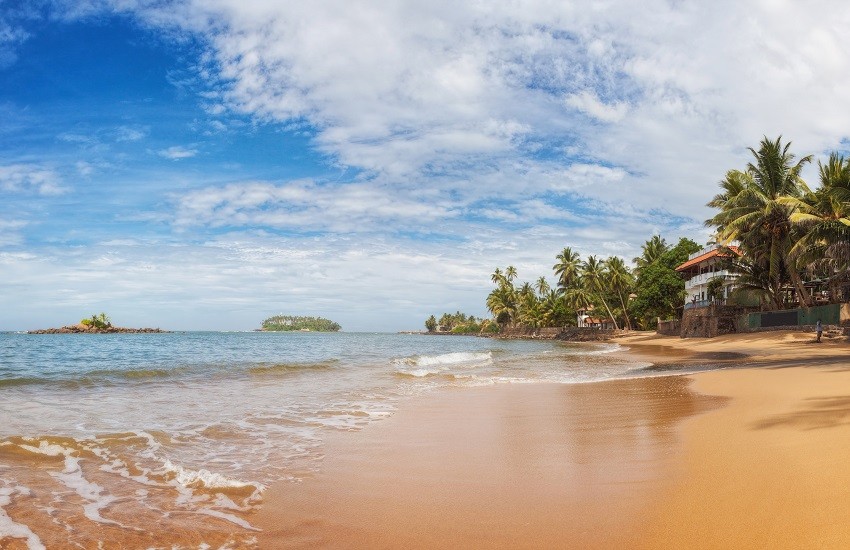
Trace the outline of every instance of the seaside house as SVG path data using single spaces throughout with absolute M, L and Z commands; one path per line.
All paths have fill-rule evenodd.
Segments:
M 577 310 L 577 327 L 582 328 L 615 329 L 615 326 L 613 322 L 610 318 L 594 317 L 593 314 L 594 306 L 591 305 L 586 308 Z
M 741 256 L 741 252 L 737 246 L 731 246 L 711 245 L 689 256 L 688 260 L 680 265 L 675 269 L 686 279 L 685 286 L 687 294 L 685 309 L 704 307 L 714 302 L 709 299 L 709 281 L 718 277 L 722 279 L 723 283 L 714 300 L 723 302 L 734 289 L 737 275 L 729 270 L 728 260 L 734 255 Z

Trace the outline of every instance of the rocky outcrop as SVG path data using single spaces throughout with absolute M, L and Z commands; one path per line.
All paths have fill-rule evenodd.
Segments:
M 119 334 L 131 333 L 129 334 L 146 333 L 168 333 L 168 331 L 157 328 L 132 328 L 108 326 L 109 327 L 99 328 L 82 324 L 78 324 L 55 328 L 43 329 L 28 331 L 28 334 Z

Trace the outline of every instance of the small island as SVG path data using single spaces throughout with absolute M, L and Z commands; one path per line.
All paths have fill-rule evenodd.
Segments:
M 341 330 L 341 326 L 335 322 L 321 317 L 293 316 L 278 315 L 268 318 L 262 322 L 262 328 L 258 331 L 275 332 L 290 332 L 294 331 L 309 332 L 337 332 Z
M 170 332 L 157 328 L 130 328 L 113 326 L 108 316 L 104 313 L 94 314 L 90 317 L 82 319 L 79 323 L 72 325 L 68 325 L 58 328 L 51 328 L 27 331 L 28 334 L 77 334 L 81 333 L 88 334 L 112 334 L 119 333 L 123 334 L 144 333 L 165 333 Z

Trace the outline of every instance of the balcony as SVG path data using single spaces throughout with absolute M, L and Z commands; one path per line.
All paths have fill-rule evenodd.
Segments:
M 721 271 L 707 272 L 695 276 L 685 282 L 685 288 L 689 290 L 697 286 L 705 285 L 711 279 L 715 277 L 721 277 L 725 278 L 727 283 L 732 282 L 736 277 L 726 269 Z

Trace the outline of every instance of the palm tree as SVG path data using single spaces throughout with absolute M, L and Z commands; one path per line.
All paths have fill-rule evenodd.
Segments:
M 634 258 L 633 261 L 636 266 L 634 270 L 636 275 L 644 268 L 650 265 L 659 259 L 663 254 L 669 250 L 666 240 L 658 235 L 654 235 L 642 245 L 642 252 L 641 256 Z
M 595 256 L 591 255 L 582 265 L 582 279 L 586 284 L 589 291 L 594 294 L 603 304 L 616 329 L 620 329 L 603 295 L 606 285 L 606 274 L 603 262 L 599 261 Z
M 565 247 L 562 252 L 556 256 L 557 263 L 552 267 L 558 279 L 557 286 L 565 290 L 569 288 L 573 285 L 580 272 L 581 261 L 578 253 L 572 251 L 570 247 Z
M 552 289 L 543 275 L 536 280 L 535 287 L 537 290 L 538 294 L 542 297 L 549 293 L 549 291 Z
M 819 173 L 821 186 L 817 191 L 804 194 L 801 198 L 788 197 L 784 202 L 795 211 L 791 216 L 791 221 L 801 234 L 788 255 L 799 263 L 813 270 L 822 270 L 829 279 L 833 297 L 837 296 L 837 281 L 847 276 L 850 259 L 850 161 L 833 152 L 825 165 L 819 161 Z
M 593 294 L 589 291 L 587 286 L 583 284 L 578 284 L 565 291 L 564 298 L 566 303 L 572 310 L 584 310 L 591 306 L 593 302 Z
M 509 284 L 510 283 L 511 283 L 516 279 L 517 275 L 517 271 L 515 267 L 511 265 L 509 265 L 506 269 L 505 274 L 505 278 Z
M 493 315 L 497 323 L 503 325 L 514 322 L 517 310 L 516 297 L 513 287 L 505 285 L 501 285 L 492 291 L 488 296 L 486 302 L 488 309 Z
M 497 268 L 491 276 L 491 280 L 494 284 L 501 285 L 506 281 L 503 273 L 500 268 Z
M 633 283 L 633 278 L 627 267 L 622 259 L 616 256 L 612 256 L 607 259 L 604 264 L 605 269 L 608 274 L 608 281 L 611 289 L 619 296 L 626 323 L 626 329 L 631 330 L 631 323 L 628 314 L 624 294 L 629 294 Z
M 810 192 L 800 176 L 803 166 L 811 160 L 811 156 L 807 156 L 794 163 L 795 156 L 789 152 L 790 142 L 783 145 L 779 136 L 774 142 L 764 137 L 758 150 L 750 148 L 754 161 L 747 164 L 746 177 L 731 174 L 739 179 L 740 189 L 730 180 L 730 173 L 722 185 L 725 193 L 715 198 L 722 211 L 706 223 L 718 227 L 718 235 L 725 245 L 734 240 L 740 241 L 744 251 L 756 261 L 755 254 L 762 255 L 768 267 L 773 291 L 777 295 L 786 274 L 795 287 L 801 302 L 806 306 L 810 305 L 810 297 L 795 266 L 785 261 L 794 243 L 791 220 L 794 209 L 787 198 L 798 199 Z

